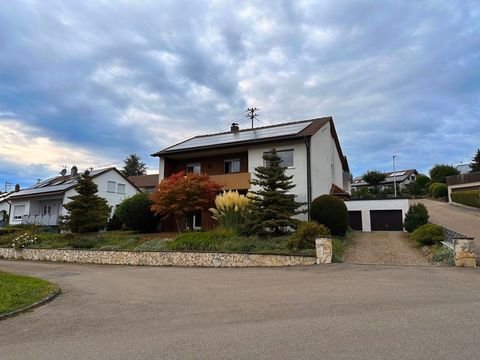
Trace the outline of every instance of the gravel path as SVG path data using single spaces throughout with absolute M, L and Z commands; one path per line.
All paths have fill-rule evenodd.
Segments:
M 411 265 L 426 266 L 430 265 L 422 255 L 420 249 L 413 247 L 408 238 L 408 234 L 401 232 L 374 231 L 369 233 L 365 232 L 354 232 L 353 243 L 347 249 L 343 259 L 344 263 L 359 264 L 371 264 L 394 265 Z

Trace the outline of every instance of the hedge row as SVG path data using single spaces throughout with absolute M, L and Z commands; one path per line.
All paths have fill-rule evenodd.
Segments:
M 451 195 L 452 201 L 466 205 L 474 207 L 480 208 L 480 190 L 466 190 L 468 191 L 464 191 L 452 192 Z

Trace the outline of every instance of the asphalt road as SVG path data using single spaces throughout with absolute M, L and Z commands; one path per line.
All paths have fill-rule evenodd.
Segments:
M 297 359 L 440 359 L 477 358 L 480 350 L 480 271 L 476 269 L 352 265 L 340 264 L 318 266 L 270 269 L 260 268 L 238 269 L 127 267 L 4 261 L 0 260 L 0 270 L 38 276 L 59 283 L 64 293 L 51 303 L 26 314 L 0 322 L 0 359 L 36 359 Z

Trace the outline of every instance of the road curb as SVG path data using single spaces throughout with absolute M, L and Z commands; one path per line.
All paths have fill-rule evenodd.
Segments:
M 61 294 L 61 290 L 60 288 L 56 288 L 56 290 L 48 295 L 44 298 L 30 305 L 20 309 L 1 315 L 0 316 L 0 321 L 4 320 L 8 318 L 14 317 L 18 315 L 29 311 L 46 304 L 53 300 L 54 299 L 59 295 Z

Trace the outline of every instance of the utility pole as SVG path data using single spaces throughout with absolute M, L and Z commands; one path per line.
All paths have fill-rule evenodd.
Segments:
M 394 198 L 397 198 L 396 180 L 396 175 L 395 171 L 396 173 L 395 164 L 395 158 L 398 156 L 394 155 L 393 156 L 393 172 L 394 188 Z
M 254 127 L 254 118 L 255 120 L 258 115 L 256 112 L 258 109 L 255 107 L 251 108 L 247 108 L 247 112 L 250 113 L 246 116 L 248 117 L 252 120 L 251 121 L 252 126 L 251 124 L 252 130 Z

